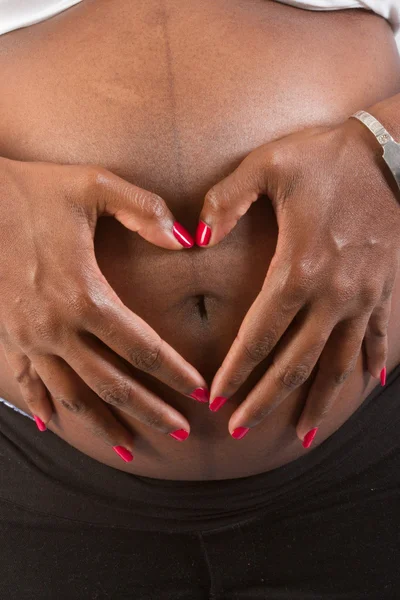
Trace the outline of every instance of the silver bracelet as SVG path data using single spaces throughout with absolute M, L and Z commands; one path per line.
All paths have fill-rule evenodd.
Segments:
M 380 122 L 374 117 L 366 111 L 359 111 L 350 116 L 361 121 L 374 135 L 383 148 L 383 158 L 393 175 L 399 189 L 400 191 L 400 144 L 396 142 Z

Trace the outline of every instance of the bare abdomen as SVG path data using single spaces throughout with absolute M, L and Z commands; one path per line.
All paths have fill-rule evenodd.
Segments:
M 390 28 L 383 20 L 363 11 L 314 13 L 260 0 L 205 0 L 127 1 L 88 0 L 50 20 L 0 37 L 0 155 L 22 160 L 99 164 L 142 187 L 162 195 L 178 219 L 193 233 L 205 192 L 238 164 L 249 151 L 266 142 L 307 126 L 340 122 L 356 110 L 400 91 L 400 65 Z M 111 219 L 101 219 L 96 234 L 96 251 L 101 269 L 125 304 L 149 323 L 211 382 L 238 330 L 241 320 L 261 287 L 276 245 L 277 225 L 268 200 L 257 202 L 234 230 L 218 247 L 206 251 L 195 248 L 178 253 L 155 248 Z M 136 459 L 126 466 L 110 449 L 74 427 L 71 416 L 60 406 L 51 429 L 82 451 L 110 465 L 147 476 L 174 479 L 216 479 L 240 477 L 274 468 L 304 453 L 293 429 L 305 396 L 307 385 L 291 395 L 284 405 L 240 442 L 231 439 L 227 429 L 228 417 L 245 396 L 246 389 L 216 414 L 147 378 L 145 382 L 186 415 L 191 424 L 191 437 L 181 445 L 121 414 L 136 434 Z M 320 428 L 317 444 L 333 432 L 351 415 L 376 382 L 364 387 L 361 357 L 357 368 L 344 387 L 335 411 Z M 0 392 L 11 402 L 25 408 L 4 358 L 0 356 Z M 393 303 L 389 369 L 399 362 L 397 286 Z

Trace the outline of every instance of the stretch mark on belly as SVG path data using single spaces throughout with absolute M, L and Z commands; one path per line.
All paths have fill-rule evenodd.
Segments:
M 202 320 L 208 320 L 208 315 L 205 303 L 205 296 L 203 295 L 199 295 L 195 297 L 198 299 L 197 306 Z

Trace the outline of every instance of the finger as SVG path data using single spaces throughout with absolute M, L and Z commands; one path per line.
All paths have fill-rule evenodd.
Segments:
M 87 337 L 68 344 L 68 350 L 62 357 L 72 368 L 94 393 L 106 403 L 115 407 L 155 430 L 168 434 L 184 429 L 189 434 L 190 426 L 186 418 L 174 408 L 163 401 L 134 379 L 116 355 L 95 340 Z
M 29 358 L 19 350 L 8 348 L 4 352 L 8 363 L 14 374 L 14 376 L 19 385 L 23 399 L 32 413 L 38 428 L 41 431 L 45 431 L 47 423 L 52 419 L 53 409 L 46 387 Z
M 34 356 L 36 368 L 47 387 L 54 403 L 62 406 L 79 419 L 79 423 L 99 439 L 113 447 L 124 447 L 133 453 L 134 445 L 133 437 L 117 419 L 112 412 L 82 381 L 66 362 L 59 357 L 46 355 Z
M 192 247 L 194 243 L 192 236 L 182 225 L 178 223 L 162 198 L 156 194 L 137 187 L 105 169 L 95 169 L 93 192 L 99 205 L 101 214 L 113 216 L 127 228 L 137 233 L 149 242 L 167 249 L 179 249 Z
M 220 242 L 234 227 L 238 221 L 247 211 L 252 203 L 256 201 L 260 195 L 267 193 L 266 172 L 269 166 L 268 154 L 262 146 L 246 157 L 234 171 L 211 188 L 206 195 L 202 210 L 199 219 L 199 223 L 196 233 L 196 244 L 200 246 L 212 246 Z
M 246 399 L 231 416 L 228 427 L 231 434 L 236 438 L 235 430 L 242 428 L 250 429 L 257 425 L 274 410 L 296 389 L 307 381 L 317 362 L 333 328 L 334 324 L 328 324 L 325 311 L 307 318 L 304 323 L 299 324 L 295 329 L 295 333 L 291 333 L 285 349 L 280 351 L 265 374 Z
M 382 371 L 385 367 L 387 359 L 388 349 L 388 327 L 391 311 L 391 297 L 377 305 L 372 313 L 369 321 L 364 339 L 367 359 L 367 364 L 368 370 L 372 376 L 379 379 Z
M 164 341 L 160 337 L 144 320 L 130 311 L 121 301 L 106 281 L 106 286 L 103 293 L 97 293 L 95 310 L 89 311 L 84 317 L 85 329 L 100 339 L 104 344 L 126 360 L 134 367 L 153 376 L 178 392 L 200 401 L 208 401 L 207 383 L 194 367 L 184 360 L 182 356 Z
M 213 403 L 216 398 L 230 398 L 246 380 L 255 367 L 270 354 L 303 305 L 306 291 L 299 285 L 292 282 L 283 269 L 273 265 L 274 259 L 269 269 L 263 288 L 246 315 L 239 330 L 238 334 L 220 368 L 216 374 L 212 383 L 210 394 L 211 401 L 210 407 L 213 411 Z
M 335 327 L 327 343 L 319 361 L 318 370 L 316 377 L 309 391 L 306 402 L 296 428 L 297 435 L 305 447 L 309 447 L 316 433 L 319 426 L 332 407 L 344 383 L 353 371 L 360 353 L 368 319 L 344 320 Z

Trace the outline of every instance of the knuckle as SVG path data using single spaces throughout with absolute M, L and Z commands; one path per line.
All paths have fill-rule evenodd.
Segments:
M 10 336 L 15 343 L 21 348 L 27 351 L 33 350 L 34 346 L 31 333 L 26 325 L 23 325 L 22 322 L 15 325 L 10 333 Z
M 205 197 L 205 203 L 209 212 L 214 213 L 220 212 L 224 208 L 223 205 L 221 195 L 218 191 L 216 187 L 212 187 L 207 193 Z
M 316 256 L 312 256 L 309 254 L 301 256 L 297 259 L 296 264 L 292 267 L 291 272 L 290 279 L 297 282 L 302 291 L 310 286 L 314 280 L 318 278 L 319 272 L 321 267 L 318 260 Z
M 86 179 L 87 185 L 89 189 L 97 189 L 105 184 L 108 177 L 108 171 L 103 167 L 96 165 L 88 165 L 85 169 Z
M 224 389 L 226 389 L 228 394 L 229 389 L 230 390 L 235 390 L 239 388 L 237 387 L 240 387 L 247 377 L 247 375 L 244 370 L 244 369 L 237 368 L 234 372 L 230 374 L 224 386 Z
M 46 309 L 43 313 L 35 315 L 30 324 L 35 336 L 42 341 L 51 343 L 59 338 L 60 318 L 52 311 L 46 311 Z
M 94 193 L 98 192 L 100 187 L 104 184 L 107 178 L 107 170 L 97 165 L 85 165 L 83 169 L 82 168 L 80 172 L 81 178 L 81 184 L 86 192 L 91 195 Z
M 77 321 L 81 322 L 83 321 L 97 324 L 110 322 L 110 315 L 106 314 L 109 307 L 113 302 L 110 296 L 107 286 L 102 284 L 102 282 L 87 281 L 82 283 L 81 289 L 75 294 L 74 298 L 69 304 Z
M 150 219 L 160 220 L 164 218 L 166 215 L 167 210 L 165 205 L 161 198 L 156 194 L 143 191 L 144 192 L 138 192 L 138 197 L 137 201 L 139 205 L 144 216 Z
M 350 301 L 354 296 L 355 289 L 354 288 L 354 284 L 355 283 L 343 278 L 336 278 L 332 283 L 331 291 L 334 299 L 340 304 L 346 303 Z
M 363 307 L 368 308 L 372 307 L 376 305 L 380 298 L 381 294 L 379 290 L 376 286 L 370 284 L 366 284 L 363 288 L 361 292 L 361 300 Z
M 294 309 L 304 304 L 306 298 L 310 288 L 308 284 L 309 280 L 308 275 L 306 278 L 301 272 L 301 268 L 291 272 L 291 275 L 282 282 L 279 292 L 282 299 L 281 302 L 281 308 L 286 311 L 290 312 Z
M 271 332 L 267 332 L 262 338 L 255 341 L 249 342 L 245 342 L 243 345 L 244 351 L 248 358 L 253 362 L 258 363 L 268 356 L 273 348 L 275 344 L 275 335 Z
M 15 379 L 21 387 L 27 387 L 32 383 L 32 379 L 30 366 L 31 365 L 27 364 L 17 369 L 14 370 L 14 375 Z
M 387 337 L 388 331 L 388 321 L 383 319 L 381 320 L 374 320 L 370 323 L 369 328 L 369 333 L 375 337 L 376 338 L 378 338 L 383 339 Z
M 145 416 L 145 421 L 146 425 L 152 428 L 157 429 L 167 430 L 168 428 L 165 424 L 165 420 L 163 414 L 156 412 L 151 412 Z
M 97 315 L 100 309 L 99 295 L 92 287 L 88 287 L 84 286 L 86 287 L 78 292 L 73 299 L 70 299 L 70 305 L 74 313 L 77 317 L 86 319 L 90 316 Z
M 86 410 L 87 410 L 85 404 L 78 400 L 73 398 L 68 398 L 64 396 L 59 396 L 54 396 L 55 401 L 62 405 L 65 409 L 74 414 L 81 415 L 85 414 Z
M 54 311 L 44 309 L 42 313 L 37 313 L 29 317 L 29 326 L 24 318 L 17 324 L 15 324 L 12 330 L 11 335 L 14 342 L 27 353 L 43 347 L 43 344 L 53 346 L 60 340 L 62 329 L 61 319 L 56 315 Z
M 151 373 L 157 372 L 160 368 L 162 363 L 161 354 L 161 342 L 159 345 L 152 347 L 140 348 L 136 348 L 130 352 L 130 361 L 133 366 L 138 369 L 146 372 Z
M 333 372 L 333 381 L 336 386 L 339 386 L 343 384 L 348 378 L 354 370 L 355 368 L 355 363 L 354 363 L 347 365 L 340 368 Z
M 283 162 L 283 152 L 281 147 L 276 146 L 274 147 L 270 147 L 264 155 L 264 159 L 266 162 L 270 170 L 280 170 L 282 166 Z
M 105 402 L 110 405 L 117 407 L 125 407 L 129 402 L 131 398 L 131 386 L 127 380 L 123 379 L 119 381 L 115 381 L 111 384 L 109 384 L 100 388 L 97 393 L 100 398 Z
M 310 375 L 312 370 L 310 366 L 303 364 L 292 366 L 278 372 L 278 381 L 285 389 L 290 390 L 294 389 L 298 387 L 306 382 Z

